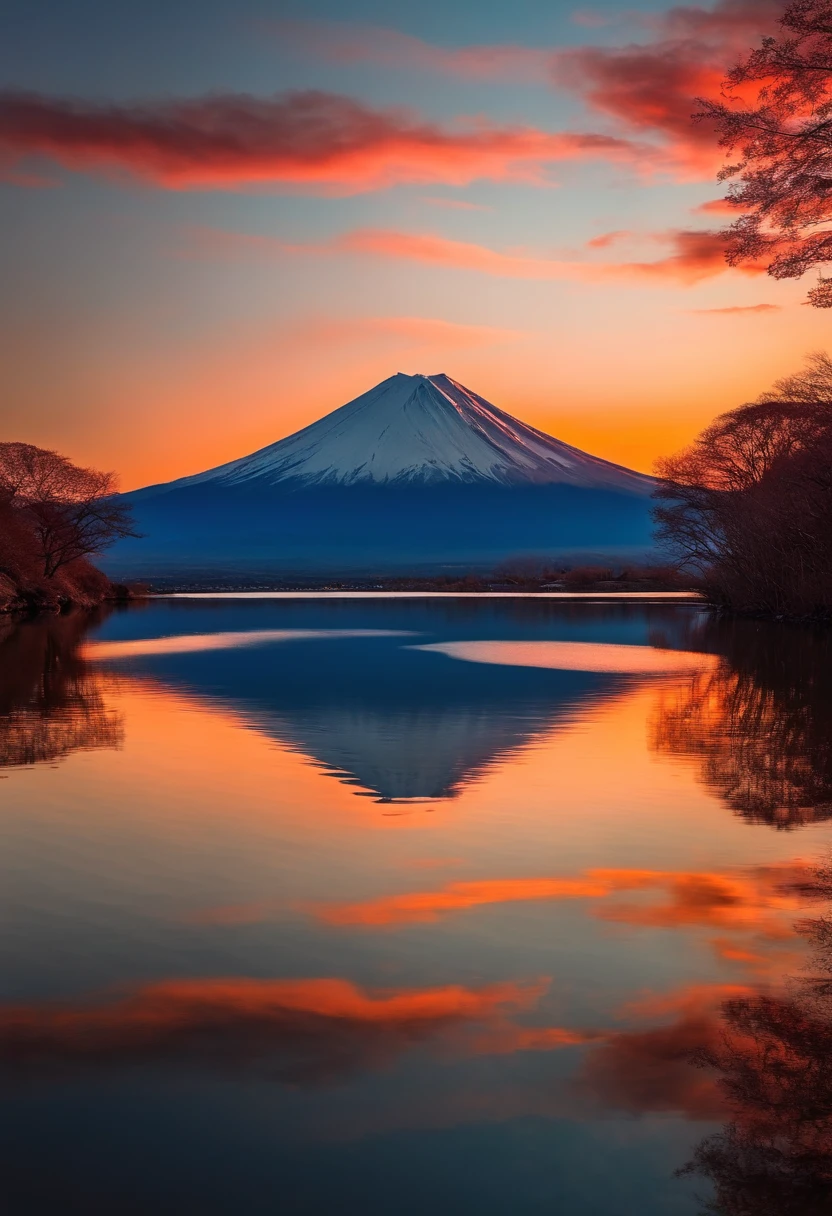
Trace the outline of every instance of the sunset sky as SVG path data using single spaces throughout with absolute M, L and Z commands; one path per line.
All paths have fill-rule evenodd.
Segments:
M 685 443 L 716 413 L 755 396 L 828 342 L 829 315 L 803 305 L 808 283 L 779 283 L 758 272 L 727 270 L 714 232 L 727 218 L 708 205 L 725 191 L 714 179 L 723 158 L 708 127 L 690 123 L 696 95 L 714 95 L 726 68 L 772 26 L 778 5 L 770 0 L 720 0 L 714 5 L 533 0 L 486 6 L 479 0 L 350 0 L 146 0 L 140 6 L 126 0 L 0 0 L 0 193 L 3 291 L 0 300 L 0 436 L 57 448 L 81 463 L 116 469 L 125 489 L 198 471 L 284 437 L 397 371 L 448 374 L 519 417 L 599 455 L 648 471 L 655 457 Z

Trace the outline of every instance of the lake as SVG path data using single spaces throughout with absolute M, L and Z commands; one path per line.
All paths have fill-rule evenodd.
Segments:
M 832 658 L 829 637 L 775 624 L 718 621 L 694 603 L 498 597 L 259 597 L 153 598 L 117 611 L 50 617 L 0 627 L 0 1071 L 3 1077 L 4 1213 L 425 1213 L 693 1216 L 713 1197 L 726 1213 L 769 1171 L 768 1212 L 809 1210 L 831 1175 L 829 1117 L 810 1145 L 795 1106 L 817 1062 L 803 995 L 816 958 L 823 903 L 815 873 L 832 847 Z M 787 1061 L 792 1087 L 788 1111 L 769 1096 Z

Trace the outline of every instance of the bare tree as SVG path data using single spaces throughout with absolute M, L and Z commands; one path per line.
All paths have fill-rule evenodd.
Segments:
M 740 610 L 776 615 L 817 615 L 832 612 L 832 360 L 816 354 L 803 374 L 783 381 L 761 399 L 718 417 L 687 450 L 657 463 L 660 481 L 654 513 L 659 540 L 666 544 L 680 565 L 698 576 L 716 601 Z
M 776 381 L 773 389 L 760 395 L 760 402 L 790 402 L 813 406 L 824 407 L 832 406 L 832 358 L 824 352 L 818 351 L 807 356 L 805 368 L 800 372 Z
M 56 452 L 28 444 L 0 442 L 0 501 L 6 509 L 20 512 L 31 528 L 37 542 L 44 576 L 51 579 L 62 567 L 81 558 L 101 552 L 117 539 L 136 535 L 128 507 L 118 500 L 116 480 L 113 474 L 77 466 Z
M 723 169 L 720 180 L 739 179 L 729 190 L 728 201 L 743 213 L 725 233 L 728 264 L 768 260 L 768 273 L 778 279 L 799 278 L 810 268 L 832 262 L 832 3 L 828 0 L 792 0 L 781 18 L 782 35 L 768 38 L 728 73 L 721 100 L 704 100 L 701 115 L 715 122 L 721 145 L 741 158 Z M 807 297 L 814 307 L 832 308 L 832 278 L 822 277 Z M 754 99 L 750 104 L 743 99 L 749 88 Z

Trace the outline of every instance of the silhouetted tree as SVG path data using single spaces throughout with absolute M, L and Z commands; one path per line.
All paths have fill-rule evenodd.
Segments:
M 824 354 L 812 356 L 804 374 L 781 381 L 758 401 L 719 416 L 688 449 L 656 463 L 660 482 L 654 514 L 659 540 L 667 545 L 682 567 L 698 575 L 714 600 L 738 610 L 780 615 L 821 615 L 832 610 L 832 361 Z
M 721 180 L 740 177 L 727 196 L 732 204 L 744 212 L 726 232 L 728 264 L 768 259 L 768 272 L 777 279 L 800 278 L 808 269 L 832 261 L 832 3 L 828 0 L 792 0 L 781 18 L 782 34 L 767 39 L 729 72 L 723 89 L 724 99 L 703 102 L 703 115 L 715 122 L 722 146 L 739 152 L 740 160 L 723 168 Z M 832 279 L 822 277 L 807 297 L 815 307 L 832 307 Z M 742 100 L 751 90 L 752 103 Z
M 50 579 L 63 567 L 84 557 L 101 552 L 117 539 L 135 535 L 129 509 L 116 498 L 116 480 L 113 474 L 77 466 L 56 452 L 21 443 L 0 443 L 0 508 L 11 522 L 17 516 L 21 542 L 26 527 L 36 539 L 43 576 Z

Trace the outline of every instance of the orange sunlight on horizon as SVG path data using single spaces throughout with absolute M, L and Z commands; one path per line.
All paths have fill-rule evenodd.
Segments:
M 799 369 L 807 352 L 828 344 L 822 317 L 795 306 L 802 288 L 776 287 L 795 300 L 781 312 L 731 316 L 690 316 L 674 306 L 657 321 L 638 290 L 631 301 L 619 286 L 599 310 L 594 337 L 589 337 L 557 308 L 543 327 L 497 333 L 490 327 L 450 325 L 432 318 L 388 319 L 366 328 L 363 337 L 340 338 L 321 322 L 246 332 L 237 327 L 202 340 L 137 358 L 125 350 L 98 348 L 62 390 L 67 395 L 62 413 L 40 419 L 38 403 L 54 396 L 54 379 L 70 354 L 58 348 L 48 365 L 37 358 L 37 341 L 28 360 L 9 364 L 9 437 L 56 448 L 80 463 L 116 470 L 125 491 L 202 471 L 267 446 L 318 420 L 397 372 L 446 373 L 512 415 L 586 452 L 649 473 L 656 459 L 686 445 L 717 414 L 756 397 L 780 377 Z

